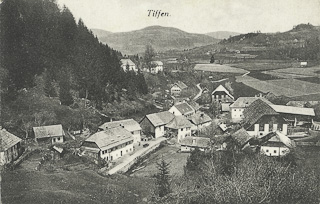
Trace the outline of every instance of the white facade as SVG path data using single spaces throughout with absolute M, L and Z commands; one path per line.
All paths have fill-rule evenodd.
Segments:
M 117 159 L 121 157 L 126 154 L 133 152 L 133 144 L 131 141 L 130 144 L 124 144 L 117 147 L 115 147 L 111 149 L 105 150 L 101 150 L 100 152 L 100 156 L 101 158 L 106 160 L 107 161 L 112 161 Z
M 271 132 L 270 129 L 269 124 L 264 124 L 264 128 L 262 129 L 259 128 L 259 124 L 254 124 L 254 130 L 252 131 L 248 131 L 247 129 L 247 133 L 251 136 L 256 136 L 261 137 L 266 135 Z M 287 124 L 283 124 L 281 129 L 280 130 L 281 133 L 285 135 L 287 135 L 288 126 Z M 278 124 L 273 124 L 272 131 L 273 132 L 277 131 L 278 129 Z
M 62 136 L 54 136 L 56 137 L 52 137 L 52 144 L 63 143 L 64 141 L 64 137 Z
M 186 128 L 182 128 L 178 129 L 177 140 L 177 141 L 179 144 L 181 140 L 188 136 L 191 136 L 191 128 L 189 127 L 184 127 Z
M 282 156 L 290 152 L 290 149 L 288 147 L 282 146 L 284 147 L 279 147 L 265 146 L 261 146 L 261 153 L 262 153 L 268 156 Z
M 133 143 L 136 144 L 138 144 L 141 140 L 141 131 L 139 130 L 135 131 L 132 131 L 131 134 L 132 134 L 134 139 Z
M 158 138 L 164 136 L 165 132 L 164 127 L 164 125 L 156 127 L 155 128 L 155 138 Z
M 152 67 L 151 69 L 151 73 L 155 74 L 159 72 L 162 72 L 163 70 L 163 66 L 161 65 L 157 65 L 156 67 Z
M 243 108 L 234 108 L 230 107 L 231 117 L 232 120 L 235 121 L 239 121 L 243 119 L 244 118 L 243 113 L 245 109 Z
M 178 85 L 174 84 L 171 88 L 171 95 L 179 95 L 180 94 L 182 90 L 181 89 Z
M 182 116 L 182 113 L 174 106 L 172 106 L 168 111 L 174 115 L 177 116 Z

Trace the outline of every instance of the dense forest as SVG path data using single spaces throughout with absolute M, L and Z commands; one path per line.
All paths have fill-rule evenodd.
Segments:
M 118 63 L 123 54 L 101 43 L 85 25 L 81 19 L 77 22 L 68 8 L 64 6 L 62 8 L 58 6 L 55 0 L 3 0 L 1 4 L 0 21 L 0 62 L 2 101 L 2 125 L 13 128 L 24 124 L 35 123 L 38 114 L 43 113 L 41 117 L 46 117 L 53 115 L 52 120 L 46 119 L 37 125 L 61 122 L 62 118 L 59 116 L 59 112 L 65 114 L 69 111 L 68 118 L 74 113 L 75 107 L 80 105 L 75 103 L 81 99 L 88 101 L 93 108 L 102 110 L 105 104 L 120 101 L 122 97 L 121 93 L 125 92 L 125 96 L 131 100 L 135 100 L 138 96 L 146 94 L 148 90 L 144 77 L 142 73 L 124 72 Z M 51 102 L 55 105 L 50 106 Z M 86 111 L 82 110 L 81 114 Z M 72 118 L 80 118 L 76 116 Z

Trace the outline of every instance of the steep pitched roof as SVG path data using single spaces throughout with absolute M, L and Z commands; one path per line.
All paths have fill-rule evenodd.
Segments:
M 57 125 L 45 126 L 36 127 L 33 127 L 34 135 L 35 133 L 35 138 L 44 138 L 48 137 L 61 136 L 65 135 L 61 124 Z
M 244 118 L 242 122 L 244 128 L 248 128 L 252 126 L 256 122 L 263 116 L 268 115 L 278 115 L 278 114 L 272 107 L 262 100 L 260 99 L 258 99 L 251 103 L 251 105 L 246 108 L 243 113 L 244 114 Z
M 263 97 L 240 97 L 231 105 L 229 106 L 232 108 L 245 108 L 247 107 L 256 100 L 259 99 L 267 103 L 268 104 L 273 104 L 265 98 Z
M 130 66 L 135 66 L 135 64 L 129 59 L 121 59 L 120 61 L 122 65 L 127 65 L 128 64 Z
M 132 119 L 125 119 L 127 120 L 114 121 L 105 123 L 100 126 L 99 127 L 99 128 L 104 130 L 116 127 L 122 126 L 127 130 L 131 132 L 132 131 L 136 131 L 141 130 L 139 123 Z
M 166 126 L 167 128 L 176 129 L 184 128 L 188 127 L 192 127 L 192 125 L 189 120 L 188 120 L 183 116 L 175 116 L 173 120 L 169 122 Z
M 188 103 L 184 102 L 185 103 L 179 103 L 174 105 L 174 107 L 175 107 L 182 113 L 180 114 L 185 114 L 189 113 L 194 112 L 194 110 Z
M 220 85 L 212 92 L 212 94 L 213 96 L 215 92 L 220 92 L 221 91 L 226 93 L 230 98 L 234 99 L 234 98 L 230 93 L 224 86 Z
M 202 112 L 198 112 L 196 113 L 189 118 L 191 119 L 189 119 L 193 124 L 198 125 L 206 123 L 211 121 L 212 119 L 206 114 Z
M 184 146 L 198 147 L 202 148 L 206 148 L 210 147 L 210 138 L 200 137 L 185 137 L 185 138 L 181 140 L 180 144 Z
M 85 140 L 87 142 L 92 142 L 96 143 L 98 147 L 102 150 L 108 149 L 133 140 L 133 137 L 131 133 L 124 128 L 122 127 L 115 127 L 110 129 L 109 129 L 95 133 Z
M 149 120 L 153 125 L 155 127 L 167 124 L 168 123 L 172 120 L 173 120 L 174 116 L 173 114 L 167 111 L 165 111 L 163 112 L 155 113 L 146 115 L 146 118 L 150 119 Z
M 184 89 L 188 87 L 186 84 L 180 81 L 178 81 L 172 85 L 177 85 L 177 86 L 181 88 L 179 89 Z
M 21 139 L 20 138 L 16 136 L 11 133 L 10 133 L 4 129 L 0 129 L 0 150 L 1 152 L 5 151 L 21 141 Z
M 231 134 L 231 136 L 240 146 L 241 149 L 252 137 L 253 139 L 253 136 L 250 136 L 244 128 L 242 128 L 235 132 L 236 133 Z
M 315 116 L 315 113 L 313 108 L 293 107 L 295 106 L 276 105 L 270 105 L 276 112 L 281 113 L 292 114 L 297 115 L 314 116 Z

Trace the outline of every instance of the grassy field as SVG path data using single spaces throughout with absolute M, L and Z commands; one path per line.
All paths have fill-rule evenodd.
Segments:
M 320 70 L 320 66 L 316 66 L 314 67 L 303 68 L 297 67 L 298 68 L 292 67 L 294 68 L 289 68 L 273 70 L 273 72 L 279 73 L 292 74 L 300 75 L 305 76 L 319 76 L 320 78 L 320 74 L 318 73 Z
M 139 165 L 136 169 L 143 167 L 143 168 L 131 174 L 131 176 L 136 177 L 151 177 L 158 171 L 157 168 L 157 162 L 163 157 L 165 161 L 170 163 L 170 174 L 172 175 L 179 176 L 183 175 L 184 171 L 184 167 L 186 163 L 187 159 L 189 155 L 188 153 L 178 153 L 176 152 L 180 149 L 178 147 L 174 146 L 165 146 L 156 152 L 152 154 Z
M 282 60 L 249 60 L 251 61 L 244 62 L 240 62 L 235 64 L 231 64 L 230 66 L 243 69 L 249 71 L 259 71 L 274 70 L 292 67 L 298 67 L 299 65 L 299 63 Z
M 196 66 L 194 68 L 195 70 L 200 71 L 218 72 L 236 73 L 243 74 L 247 72 L 243 69 L 238 68 L 234 68 L 227 65 L 213 64 L 196 64 Z

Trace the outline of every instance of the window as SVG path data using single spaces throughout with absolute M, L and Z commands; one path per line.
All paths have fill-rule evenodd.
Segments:
M 58 137 L 57 140 L 60 141 L 60 137 Z
M 181 128 L 181 131 L 183 131 L 183 128 Z
M 268 154 L 269 150 L 269 149 L 267 149 L 266 151 Z
M 274 150 L 274 153 L 277 153 L 277 150 Z

